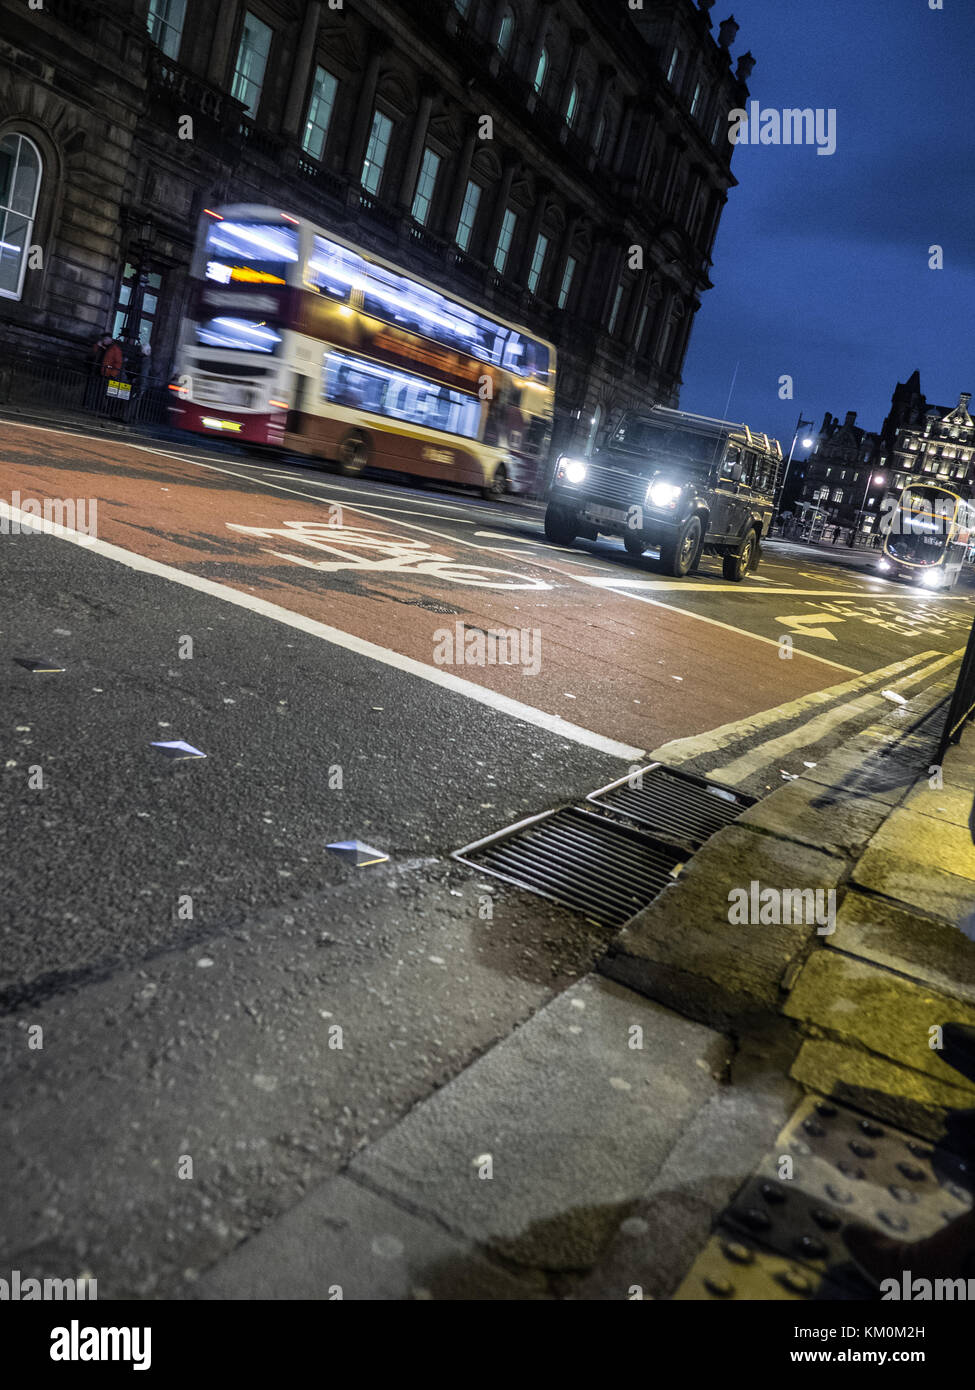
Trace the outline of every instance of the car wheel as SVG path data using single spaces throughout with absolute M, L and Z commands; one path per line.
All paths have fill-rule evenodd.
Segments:
M 685 522 L 674 536 L 664 541 L 660 548 L 660 558 L 663 570 L 677 577 L 683 577 L 688 573 L 699 554 L 703 533 L 700 517 L 693 516 Z
M 628 554 L 638 558 L 644 554 L 646 546 L 641 535 L 637 532 L 627 531 L 624 535 L 623 540 L 624 546 Z
M 750 530 L 738 551 L 724 556 L 723 561 L 723 575 L 725 579 L 734 582 L 740 582 L 756 563 L 755 557 L 758 545 L 758 538 L 755 530 Z
M 481 494 L 485 499 L 498 500 L 504 497 L 507 491 L 507 473 L 503 464 L 499 464 L 495 470 L 489 483 L 481 489 Z
M 339 449 L 339 470 L 342 475 L 348 477 L 357 477 L 363 473 L 369 461 L 369 452 L 367 442 L 361 435 L 352 434 L 345 437 L 342 442 Z
M 547 540 L 555 544 L 569 546 L 575 540 L 577 533 L 577 521 L 574 515 L 563 508 L 550 503 L 546 511 L 544 522 L 544 531 Z

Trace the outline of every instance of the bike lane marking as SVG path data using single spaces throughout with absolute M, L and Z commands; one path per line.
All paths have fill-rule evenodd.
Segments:
M 750 683 L 744 688 L 719 674 L 742 661 L 740 640 L 713 638 L 676 605 L 656 604 L 658 616 L 648 624 L 637 611 L 572 583 L 559 558 L 524 566 L 533 584 L 547 583 L 552 588 L 503 592 L 465 584 L 462 577 L 445 591 L 451 573 L 399 574 L 395 552 L 384 570 L 372 565 L 372 584 L 410 579 L 409 597 L 373 588 L 319 588 L 301 574 L 309 557 L 301 546 L 297 562 L 289 550 L 286 567 L 269 568 L 260 547 L 261 537 L 243 535 L 246 543 L 237 548 L 231 525 L 295 532 L 283 525 L 305 510 L 287 501 L 293 497 L 313 505 L 316 520 L 327 513 L 322 499 L 275 484 L 271 491 L 252 476 L 173 453 L 98 438 L 86 476 L 85 459 L 73 454 L 69 461 L 87 486 L 109 461 L 116 481 L 111 537 L 164 563 L 170 560 L 253 594 L 252 578 L 268 596 L 331 628 L 343 628 L 402 656 L 429 664 L 433 652 L 434 622 L 423 610 L 423 593 L 433 600 L 451 599 L 448 615 L 475 630 L 539 628 L 546 646 L 545 672 L 526 684 L 524 671 L 504 663 L 474 668 L 469 679 L 523 704 L 528 691 L 546 714 L 560 719 L 570 712 L 603 736 L 639 748 L 741 716 L 781 699 L 822 687 L 822 670 L 836 665 L 797 655 L 793 661 L 750 659 Z M 500 550 L 445 536 L 442 530 L 379 518 L 381 524 L 435 539 L 452 554 L 445 561 L 469 572 Z M 65 469 L 45 469 L 33 458 L 30 471 L 54 495 L 65 495 Z M 334 499 L 351 516 L 364 518 L 355 540 L 375 540 L 376 519 L 368 510 Z M 129 450 L 167 463 L 169 473 L 126 475 L 133 460 Z M 347 562 L 355 581 L 368 580 L 370 567 L 358 557 Z M 335 570 L 335 559 L 316 560 L 326 580 Z M 201 490 L 200 470 L 216 475 L 213 488 Z M 43 430 L 46 436 L 62 433 L 76 449 L 78 435 Z M 717 623 L 737 639 L 751 634 Z M 242 480 L 248 488 L 228 488 L 224 479 Z M 455 556 L 458 548 L 471 555 L 472 566 Z M 148 501 L 154 525 L 143 524 Z M 673 700 L 676 679 L 681 681 L 681 699 Z M 437 631 L 444 631 L 444 616 L 437 617 Z

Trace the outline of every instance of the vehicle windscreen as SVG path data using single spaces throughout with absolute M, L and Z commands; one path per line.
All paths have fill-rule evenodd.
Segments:
M 953 495 L 930 489 L 914 488 L 903 493 L 891 519 L 886 542 L 888 553 L 895 558 L 911 563 L 937 563 L 955 529 L 954 523 L 958 502 Z
M 706 471 L 721 458 L 726 443 L 724 436 L 705 433 L 635 418 L 625 418 L 610 439 L 609 447 L 615 451 L 639 456 L 639 460 L 702 472 Z
M 206 279 L 222 284 L 237 283 L 259 285 L 266 284 L 285 285 L 290 267 L 299 260 L 299 242 L 297 230 L 289 226 L 221 220 L 208 228 L 206 243 Z

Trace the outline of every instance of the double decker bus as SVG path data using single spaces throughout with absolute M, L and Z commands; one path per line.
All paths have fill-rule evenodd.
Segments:
M 975 544 L 975 506 L 955 492 L 939 485 L 923 483 L 909 485 L 900 494 L 884 528 L 883 555 L 878 568 L 892 578 L 904 578 L 934 589 L 951 589 L 955 584 L 963 567 L 972 561 Z
M 369 466 L 478 488 L 487 495 L 540 490 L 551 433 L 555 383 L 555 348 L 519 327 L 493 316 L 303 218 L 262 205 L 237 204 L 216 207 L 203 215 L 194 253 L 189 307 L 183 322 L 171 408 L 175 425 L 198 433 L 282 448 L 336 462 L 343 473 L 356 476 Z

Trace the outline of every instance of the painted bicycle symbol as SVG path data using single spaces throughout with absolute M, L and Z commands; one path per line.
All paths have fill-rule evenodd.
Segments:
M 290 521 L 279 527 L 255 527 L 226 522 L 228 529 L 260 539 L 277 539 L 299 544 L 332 557 L 328 559 L 313 559 L 306 555 L 265 548 L 266 553 L 321 572 L 347 570 L 435 577 L 455 584 L 490 588 L 543 590 L 552 587 L 543 580 L 510 571 L 468 564 L 433 550 L 427 542 L 410 537 L 398 538 L 389 533 L 319 521 Z

